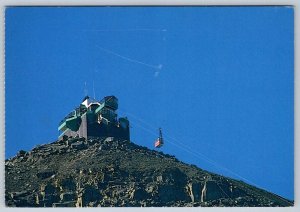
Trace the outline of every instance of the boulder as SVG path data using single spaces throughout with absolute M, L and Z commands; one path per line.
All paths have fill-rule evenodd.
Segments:
M 81 150 L 86 148 L 86 146 L 81 140 L 80 142 L 72 143 L 71 146 L 72 149 Z
M 37 177 L 41 179 L 45 179 L 50 177 L 54 175 L 55 175 L 55 171 L 49 170 L 41 172 L 40 172 L 36 174 Z

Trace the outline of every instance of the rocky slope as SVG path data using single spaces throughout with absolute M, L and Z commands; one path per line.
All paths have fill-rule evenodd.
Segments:
M 251 186 L 239 181 L 223 177 L 203 170 L 193 165 L 189 165 L 179 161 L 173 156 L 145 148 L 132 143 L 111 138 L 90 138 L 86 140 L 82 138 L 67 138 L 67 139 L 36 147 L 29 152 L 21 151 L 14 157 L 5 161 L 5 190 L 6 206 L 29 207 L 82 207 L 139 206 L 151 207 L 156 206 L 292 206 L 293 202 L 258 188 Z

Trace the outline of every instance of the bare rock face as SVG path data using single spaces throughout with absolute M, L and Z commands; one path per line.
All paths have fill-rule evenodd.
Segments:
M 193 165 L 185 164 L 177 160 L 174 156 L 168 155 L 136 145 L 125 140 L 117 140 L 113 138 L 90 138 L 86 140 L 82 138 L 65 138 L 59 141 L 37 147 L 28 152 L 22 150 L 14 157 L 5 161 L 5 177 L 6 189 L 5 193 L 6 205 L 10 207 L 94 207 L 129 206 L 133 207 L 194 206 L 293 206 L 293 202 L 258 188 L 251 186 L 239 181 L 223 177 L 203 170 Z

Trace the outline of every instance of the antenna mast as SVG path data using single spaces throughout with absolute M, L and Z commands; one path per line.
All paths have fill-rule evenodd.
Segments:
M 94 83 L 94 79 L 93 82 L 93 94 L 94 96 L 93 96 L 95 100 L 95 93 Z
M 88 94 L 87 84 L 85 80 L 84 93 L 85 95 L 83 96 L 87 96 Z

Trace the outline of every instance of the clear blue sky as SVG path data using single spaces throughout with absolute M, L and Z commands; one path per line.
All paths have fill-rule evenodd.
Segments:
M 116 95 L 119 99 L 119 115 L 128 116 L 131 123 L 131 138 L 133 142 L 153 149 L 153 143 L 158 134 L 157 127 L 162 127 L 166 142 L 161 151 L 174 155 L 184 162 L 194 164 L 204 169 L 253 184 L 287 198 L 293 199 L 294 149 L 293 124 L 294 50 L 293 9 L 289 7 L 100 7 L 73 8 L 55 7 L 30 7 L 16 8 L 6 8 L 6 85 L 6 158 L 13 157 L 20 149 L 29 150 L 39 144 L 53 142 L 58 136 L 57 128 L 60 120 L 80 103 L 85 94 L 85 82 L 89 95 L 93 97 L 93 82 L 96 98 L 100 99 L 107 95 Z

